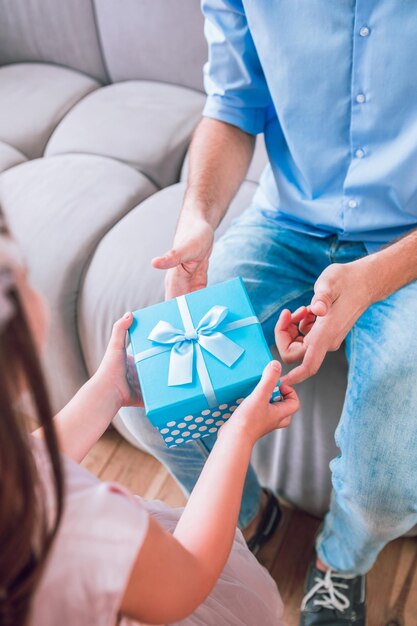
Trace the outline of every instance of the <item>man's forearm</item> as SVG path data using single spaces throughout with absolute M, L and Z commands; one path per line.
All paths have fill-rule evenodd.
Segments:
M 384 299 L 402 287 L 417 279 L 417 230 L 414 230 L 403 238 L 362 260 L 369 270 L 369 285 L 372 301 L 376 302 Z
M 188 183 L 185 195 L 183 210 L 195 212 L 205 219 L 215 229 L 222 219 L 228 207 L 244 178 L 249 166 L 254 150 L 255 138 L 232 125 L 208 118 L 203 118 L 196 130 L 191 144 Z

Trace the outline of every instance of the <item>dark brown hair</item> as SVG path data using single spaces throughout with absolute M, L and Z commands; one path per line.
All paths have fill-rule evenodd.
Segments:
M 56 436 L 52 422 L 50 405 L 38 357 L 17 289 L 12 287 L 8 294 L 16 312 L 4 328 L 0 329 L 0 622 L 1 626 L 24 626 L 29 618 L 31 600 L 38 582 L 61 517 L 63 498 L 63 478 Z M 50 463 L 55 503 L 55 518 L 51 521 L 46 512 L 45 500 L 42 496 L 42 488 L 32 451 L 28 426 L 16 406 L 23 385 L 28 390 L 36 418 L 43 429 L 45 449 Z

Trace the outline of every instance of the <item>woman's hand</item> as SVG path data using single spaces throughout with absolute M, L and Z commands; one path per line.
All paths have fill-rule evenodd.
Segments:
M 143 402 L 135 365 L 133 357 L 126 353 L 126 334 L 133 320 L 132 312 L 128 312 L 113 325 L 112 333 L 110 339 L 106 352 L 100 365 L 93 378 L 98 386 L 107 392 L 112 389 L 116 396 L 119 407 L 126 406 L 143 406 Z
M 287 385 L 281 385 L 281 402 L 271 402 L 271 396 L 278 382 L 281 372 L 280 362 L 272 361 L 265 368 L 261 380 L 253 391 L 242 403 L 220 430 L 219 436 L 227 429 L 236 429 L 248 436 L 252 445 L 263 436 L 276 429 L 289 426 L 293 414 L 298 410 L 300 405 L 297 395 L 293 389 Z
M 132 357 L 127 356 L 125 347 L 126 333 L 131 324 L 133 317 L 131 313 L 127 313 L 114 324 L 112 334 L 104 357 L 96 373 L 77 393 L 69 402 L 55 417 L 54 422 L 60 444 L 61 451 L 78 463 L 81 461 L 101 436 L 122 406 L 142 406 L 142 399 L 134 362 Z

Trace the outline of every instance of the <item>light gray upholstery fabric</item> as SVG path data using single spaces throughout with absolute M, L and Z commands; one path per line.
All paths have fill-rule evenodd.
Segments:
M 164 299 L 164 273 L 151 267 L 151 258 L 164 252 L 170 248 L 185 188 L 185 184 L 178 184 L 157 193 L 138 206 L 116 225 L 100 242 L 84 278 L 80 300 L 78 321 L 80 338 L 86 363 L 90 372 L 94 371 L 103 355 L 113 323 L 117 317 L 126 311 L 144 307 Z M 244 183 L 241 188 L 228 213 L 218 230 L 217 236 L 222 234 L 233 217 L 239 213 L 242 207 L 249 204 L 256 187 L 253 183 Z
M 24 154 L 27 158 L 35 158 L 41 155 L 52 132 L 58 123 L 71 107 L 87 94 L 97 88 L 98 84 L 95 80 L 72 70 L 50 65 L 33 63 L 8 65 L 0 68 L 0 140 L 11 145 Z
M 3 171 L 21 163 L 27 160 L 23 154 L 13 147 L 4 142 L 0 141 L 0 173 Z
M 258 183 L 260 177 L 264 168 L 268 162 L 268 156 L 267 154 L 263 135 L 258 135 L 256 139 L 255 149 L 250 166 L 246 175 L 246 180 L 253 182 Z M 188 175 L 189 157 L 188 152 L 182 166 L 180 180 L 183 181 L 187 181 Z
M 46 296 L 51 308 L 51 325 L 48 345 L 45 355 L 45 367 L 56 409 L 61 407 L 85 381 L 86 375 L 76 328 L 78 294 L 82 273 L 97 244 L 105 233 L 136 204 L 154 192 L 155 188 L 144 176 L 125 165 L 104 157 L 80 155 L 67 155 L 32 161 L 4 172 L 0 177 L 0 201 L 12 231 L 21 245 L 29 265 L 32 283 Z M 92 316 L 90 328 L 93 338 L 95 321 Z
M 54 63 L 81 71 L 103 82 L 108 81 L 102 58 L 96 28 L 92 0 L 0 0 L 0 64 L 17 63 L 29 61 Z
M 45 152 L 46 156 L 68 152 L 91 153 L 106 155 L 127 163 L 144 173 L 159 186 L 166 186 L 178 180 L 181 164 L 193 130 L 201 115 L 201 111 L 204 104 L 204 97 L 201 93 L 177 86 L 145 81 L 129 81 L 99 89 L 85 98 L 68 113 L 51 137 Z
M 150 305 L 164 298 L 163 273 L 150 267 L 150 259 L 170 248 L 185 185 L 178 184 L 157 193 L 138 206 L 117 224 L 101 241 L 85 275 L 80 297 L 78 322 L 81 344 L 88 370 L 93 372 L 102 358 L 114 320 L 126 311 Z M 328 463 L 337 453 L 333 435 L 341 410 L 346 367 L 343 353 L 339 352 L 327 358 L 319 375 L 299 387 L 303 410 L 295 415 L 291 429 L 271 434 L 257 445 L 253 457 L 254 465 L 262 483 L 279 491 L 296 504 L 316 515 L 322 515 L 327 508 L 330 490 L 330 475 Z M 221 236 L 233 218 L 249 205 L 256 187 L 254 183 L 246 182 L 238 193 L 217 233 L 217 237 Z M 140 409 L 122 409 L 115 425 L 131 442 L 141 447 L 140 441 L 135 433 L 135 425 L 143 414 Z M 329 394 L 329 388 L 338 392 Z
M 97 20 L 105 60 L 112 82 L 134 79 L 156 80 L 203 90 L 202 67 L 207 58 L 207 48 L 203 33 L 203 22 L 199 0 L 124 0 L 122 6 L 119 0 L 95 0 Z

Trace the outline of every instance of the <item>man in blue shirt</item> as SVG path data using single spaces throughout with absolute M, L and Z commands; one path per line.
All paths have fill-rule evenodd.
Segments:
M 321 0 L 202 0 L 210 58 L 204 72 L 208 101 L 192 144 L 188 185 L 172 251 L 154 260 L 154 266 L 167 270 L 167 295 L 171 297 L 206 286 L 209 257 L 211 277 L 216 281 L 242 274 L 268 339 L 272 339 L 276 319 L 275 337 L 283 361 L 301 363 L 284 378 L 293 385 L 316 373 L 328 351 L 336 350 L 345 339 L 350 372 L 346 400 L 335 440 L 342 453 L 331 465 L 334 490 L 330 509 L 317 542 L 317 556 L 309 570 L 300 624 L 365 624 L 364 576 L 385 544 L 417 524 L 417 332 L 417 36 L 417 3 L 367 0 L 328 2 Z M 264 133 L 270 161 L 251 205 L 213 249 L 213 234 L 245 175 L 258 133 Z M 253 472 L 248 474 L 239 521 L 248 536 L 256 534 L 263 514 L 264 498 Z M 198 464 L 190 464 L 189 473 L 198 476 Z M 168 463 L 175 475 L 180 473 L 172 458 Z

